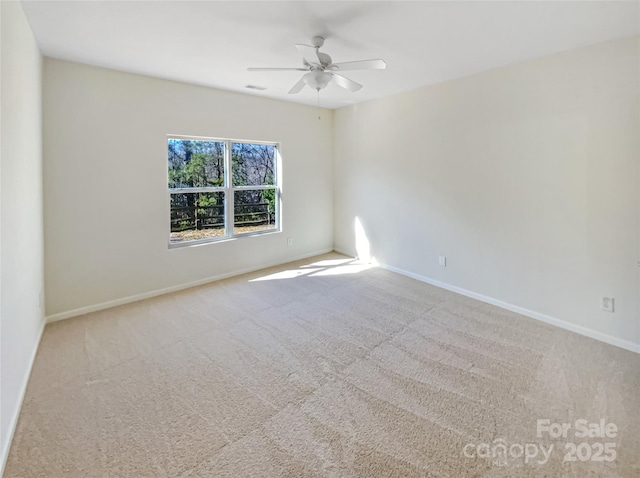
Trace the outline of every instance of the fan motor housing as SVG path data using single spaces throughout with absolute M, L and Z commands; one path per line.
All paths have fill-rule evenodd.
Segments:
M 317 54 L 320 61 L 321 65 L 326 66 L 331 65 L 332 63 L 332 58 L 327 54 L 318 51 Z

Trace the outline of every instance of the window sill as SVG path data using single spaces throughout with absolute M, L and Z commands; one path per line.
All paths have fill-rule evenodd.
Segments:
M 274 234 L 278 234 L 282 232 L 281 228 L 280 229 L 269 230 L 254 232 L 247 232 L 230 236 L 226 236 L 218 238 L 212 238 L 189 241 L 185 242 L 171 243 L 168 244 L 168 250 L 177 249 L 181 249 L 187 247 L 203 246 L 204 245 L 235 241 L 244 238 L 256 237 Z

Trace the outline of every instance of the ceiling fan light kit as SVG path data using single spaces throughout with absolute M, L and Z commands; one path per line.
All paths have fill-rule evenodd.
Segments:
M 332 75 L 331 74 L 321 70 L 313 70 L 303 76 L 304 82 L 310 87 L 316 90 L 320 90 L 325 88 L 332 79 Z
M 297 48 L 303 57 L 303 68 L 248 68 L 249 71 L 308 71 L 289 91 L 289 95 L 299 93 L 305 85 L 319 92 L 323 89 L 332 81 L 339 86 L 351 92 L 355 92 L 361 89 L 362 85 L 335 72 L 340 71 L 360 70 L 373 69 L 386 69 L 386 64 L 383 59 L 363 60 L 339 63 L 334 63 L 329 55 L 318 50 L 324 45 L 324 38 L 317 36 L 312 38 L 312 45 L 296 44 Z

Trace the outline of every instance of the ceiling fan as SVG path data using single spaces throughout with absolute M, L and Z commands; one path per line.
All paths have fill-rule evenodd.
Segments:
M 318 51 L 324 44 L 324 37 L 317 36 L 312 38 L 312 45 L 296 44 L 296 46 L 303 57 L 303 67 L 299 68 L 248 68 L 248 71 L 304 71 L 308 72 L 287 92 L 291 94 L 299 93 L 306 85 L 318 91 L 324 88 L 332 81 L 339 86 L 351 92 L 356 92 L 361 89 L 362 85 L 337 73 L 343 71 L 373 69 L 386 69 L 386 63 L 381 59 L 374 59 L 337 63 L 333 63 L 331 58 L 328 54 Z

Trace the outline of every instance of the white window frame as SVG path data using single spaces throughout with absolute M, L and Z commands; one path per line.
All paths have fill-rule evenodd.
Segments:
M 221 142 L 225 143 L 224 152 L 224 186 L 219 186 L 196 188 L 168 188 L 168 202 L 167 209 L 169 214 L 168 227 L 168 248 L 178 248 L 225 241 L 238 238 L 256 236 L 281 232 L 282 201 L 281 152 L 280 143 L 274 142 L 211 137 L 191 136 L 168 134 L 165 140 L 165 146 L 170 139 L 184 140 Z M 225 235 L 190 241 L 171 243 L 171 195 L 182 193 L 200 193 L 202 192 L 224 192 Z M 274 173 L 275 185 L 252 185 L 235 187 L 232 183 L 232 153 L 231 147 L 232 143 L 257 144 L 275 146 L 275 156 Z M 234 234 L 234 191 L 251 190 L 266 190 L 274 189 L 276 201 L 275 222 L 275 228 L 258 231 L 253 231 Z M 166 185 L 169 185 L 169 168 L 167 167 Z

